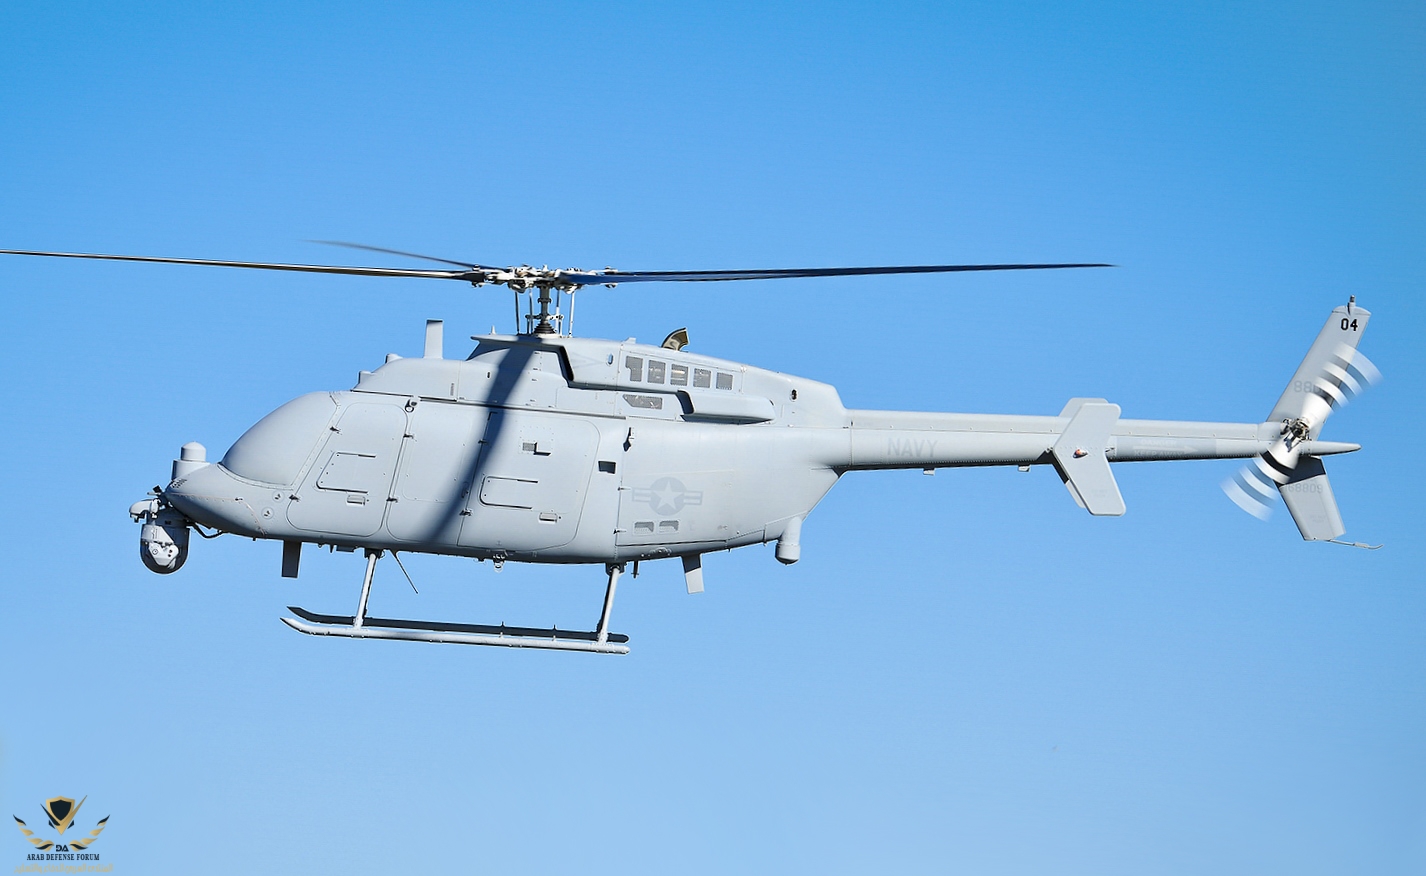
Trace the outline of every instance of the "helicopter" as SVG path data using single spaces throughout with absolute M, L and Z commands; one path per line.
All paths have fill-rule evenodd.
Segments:
M 348 390 L 312 392 L 287 402 L 254 424 L 214 463 L 197 441 L 182 445 L 169 479 L 128 511 L 140 528 L 140 558 L 153 573 L 171 574 L 186 564 L 191 532 L 281 541 L 281 576 L 297 578 L 304 544 L 365 555 L 366 565 L 355 613 L 329 616 L 291 605 L 284 624 L 309 635 L 628 654 L 628 636 L 609 631 L 617 584 L 630 563 L 679 558 L 689 594 L 703 591 L 703 554 L 770 542 L 780 564 L 798 562 L 803 522 L 844 473 L 985 466 L 1052 466 L 1079 507 L 1095 516 L 1120 516 L 1126 509 L 1111 462 L 1242 458 L 1249 461 L 1222 485 L 1230 500 L 1263 519 L 1280 493 L 1304 540 L 1373 547 L 1339 539 L 1346 532 L 1322 460 L 1361 445 L 1318 438 L 1328 416 L 1381 377 L 1357 346 L 1371 316 L 1353 298 L 1333 310 L 1285 389 L 1263 422 L 1235 423 L 1124 419 L 1119 406 L 1101 398 L 1072 397 L 1056 416 L 848 410 L 829 384 L 692 352 L 687 329 L 675 330 L 659 346 L 573 336 L 573 295 L 586 286 L 652 282 L 716 282 L 842 276 L 1106 268 L 1108 264 L 1000 264 L 646 272 L 489 266 L 358 244 L 322 242 L 443 264 L 439 269 L 315 265 L 0 249 L 5 254 L 456 281 L 505 287 L 515 294 L 517 333 L 479 335 L 465 359 L 444 357 L 444 323 L 428 319 L 421 358 L 390 355 Z M 607 582 L 598 622 L 588 631 L 367 617 L 376 563 L 389 551 L 405 575 L 400 553 L 427 553 L 505 562 L 603 565 Z

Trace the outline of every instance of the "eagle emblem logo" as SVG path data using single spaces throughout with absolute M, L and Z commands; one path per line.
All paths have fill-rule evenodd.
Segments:
M 77 802 L 71 798 L 55 797 L 44 801 L 43 810 L 47 818 L 49 827 L 55 830 L 62 837 L 71 826 L 81 807 L 88 796 Z M 12 816 L 28 842 L 41 851 L 49 851 L 62 843 L 36 836 L 26 823 L 17 816 Z M 68 848 L 84 850 L 94 843 L 106 826 L 109 816 L 105 816 L 87 836 L 67 843 Z

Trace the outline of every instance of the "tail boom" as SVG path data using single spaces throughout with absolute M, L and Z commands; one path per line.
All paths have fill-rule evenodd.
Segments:
M 974 466 L 1051 464 L 1053 447 L 1070 424 L 1071 417 L 1018 416 L 880 411 L 850 411 L 846 431 L 849 438 L 846 458 L 828 462 L 829 466 L 840 471 L 913 469 Z M 1119 419 L 1110 432 L 1104 452 L 1109 462 L 1253 458 L 1267 451 L 1280 436 L 1280 423 L 1236 423 Z M 1308 440 L 1301 444 L 1303 455 L 1323 456 L 1360 450 L 1355 443 Z

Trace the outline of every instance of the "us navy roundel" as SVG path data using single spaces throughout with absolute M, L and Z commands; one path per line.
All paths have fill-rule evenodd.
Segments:
M 702 491 L 688 491 L 680 480 L 670 477 L 664 477 L 655 481 L 648 490 L 636 490 L 635 501 L 646 501 L 655 514 L 666 516 L 678 514 L 685 506 L 701 504 L 703 495 Z

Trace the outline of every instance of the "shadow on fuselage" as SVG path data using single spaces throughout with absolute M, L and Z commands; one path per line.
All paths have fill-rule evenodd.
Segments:
M 472 541 L 469 536 L 462 540 L 459 534 L 464 514 L 467 509 L 479 502 L 478 487 L 500 442 L 506 439 L 508 417 L 504 415 L 535 355 L 535 351 L 529 344 L 513 344 L 504 348 L 498 364 L 492 366 L 493 378 L 485 397 L 474 404 L 481 409 L 484 420 L 472 434 L 477 442 L 476 450 L 467 454 L 468 462 L 465 469 L 454 481 L 454 494 L 444 503 L 446 511 L 433 517 L 425 532 L 416 533 L 415 542 L 437 542 L 445 532 L 454 535 L 457 541 Z M 482 353 L 478 346 L 467 361 L 475 361 Z

